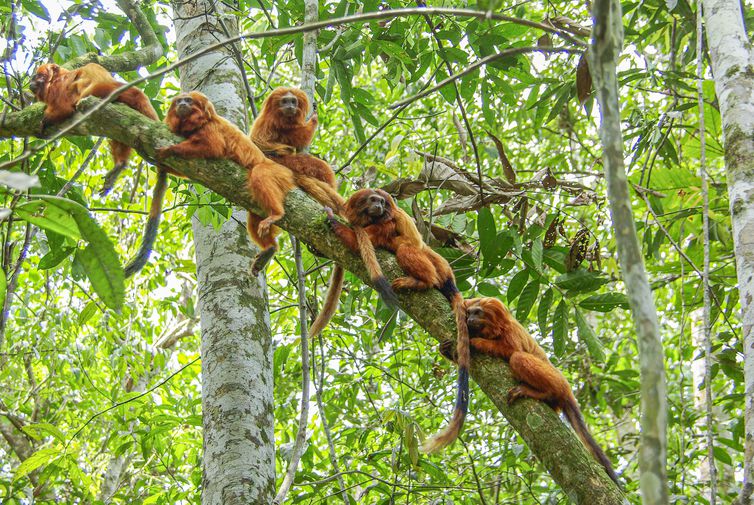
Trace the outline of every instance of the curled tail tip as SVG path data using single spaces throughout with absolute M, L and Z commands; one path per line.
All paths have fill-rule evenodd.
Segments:
M 456 410 L 451 421 L 446 428 L 423 442 L 420 446 L 419 450 L 423 453 L 435 453 L 444 449 L 453 443 L 458 437 L 464 424 L 465 412 Z

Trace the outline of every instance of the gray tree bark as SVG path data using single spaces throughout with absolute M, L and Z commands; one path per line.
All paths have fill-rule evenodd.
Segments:
M 751 76 L 753 55 L 747 36 L 740 4 L 737 0 L 703 0 L 704 18 L 710 57 L 722 122 L 727 177 L 742 316 L 746 410 L 745 408 L 745 436 L 744 475 L 739 501 L 741 505 L 754 505 L 754 306 L 751 302 L 754 298 L 754 81 Z
M 645 505 L 664 505 L 668 503 L 668 492 L 666 462 L 667 442 L 666 438 L 667 408 L 664 356 L 655 306 L 636 232 L 624 162 L 616 66 L 622 45 L 623 33 L 620 0 L 596 0 L 593 4 L 594 29 L 589 63 L 601 114 L 600 135 L 604 153 L 602 158 L 607 184 L 608 196 L 621 269 L 638 338 L 641 385 L 641 442 L 639 460 L 642 501 Z
M 224 505 L 258 503 L 270 503 L 275 493 L 275 480 L 272 351 L 267 296 L 263 277 L 255 278 L 248 274 L 250 260 L 258 253 L 247 237 L 244 212 L 238 211 L 217 230 L 193 218 L 202 337 L 202 396 L 204 439 L 202 505 Z M 245 89 L 242 74 L 230 52 L 228 48 L 209 53 L 180 68 L 182 90 L 199 90 L 209 97 L 220 114 L 246 131 Z M 183 58 L 217 41 L 237 33 L 237 22 L 223 3 L 210 0 L 175 1 L 174 14 L 178 55 Z

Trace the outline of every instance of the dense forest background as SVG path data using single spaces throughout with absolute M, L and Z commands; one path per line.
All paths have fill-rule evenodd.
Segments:
M 529 0 L 522 2 L 443 3 L 433 6 L 476 9 L 516 19 L 413 15 L 332 26 L 316 32 L 315 97 L 321 126 L 310 151 L 327 159 L 337 171 L 343 195 L 363 187 L 385 187 L 416 220 L 432 246 L 451 262 L 464 297 L 493 296 L 505 302 L 571 382 L 590 429 L 621 475 L 629 503 L 639 503 L 640 382 L 637 338 L 617 255 L 604 178 L 599 114 L 586 55 L 593 21 L 589 3 Z M 103 176 L 112 166 L 106 142 L 92 136 L 62 136 L 50 142 L 21 134 L 0 144 L 1 183 L 0 290 L 5 306 L 0 325 L 0 494 L 3 503 L 200 503 L 203 469 L 202 369 L 194 235 L 198 226 L 215 228 L 245 217 L 220 195 L 188 179 L 171 178 L 155 250 L 146 268 L 129 281 L 110 268 L 114 259 L 125 262 L 138 248 L 156 174 L 137 154 L 110 196 L 98 195 Z M 706 50 L 701 54 L 703 110 L 697 89 L 697 6 L 682 0 L 622 1 L 625 40 L 618 62 L 621 127 L 634 218 L 660 324 L 667 385 L 667 478 L 671 503 L 709 503 L 712 477 L 719 503 L 731 503 L 740 491 L 744 454 L 743 338 L 719 104 Z M 446 424 L 455 396 L 455 368 L 437 353 L 437 342 L 404 312 L 391 310 L 357 276 L 349 273 L 340 308 L 330 326 L 309 344 L 312 389 L 306 443 L 287 503 L 569 503 L 569 498 L 481 389 L 472 382 L 470 411 L 461 440 L 439 455 L 418 454 L 418 443 Z M 124 82 L 160 72 L 186 56 L 176 40 L 175 13 L 193 2 L 56 2 L 13 0 L 0 5 L 4 78 L 0 78 L 3 115 L 17 113 L 33 101 L 27 86 L 35 68 L 50 59 L 59 64 L 91 54 L 128 55 L 152 43 L 159 54 L 139 68 L 115 69 Z M 279 488 L 294 449 L 301 406 L 301 356 L 298 277 L 291 240 L 282 234 L 281 249 L 267 270 L 263 319 L 270 329 L 276 484 Z M 300 32 L 237 40 L 193 84 L 225 82 L 223 64 L 243 76 L 236 90 L 244 103 L 233 120 L 246 130 L 272 87 L 301 84 L 305 39 Z M 228 3 L 201 2 L 206 23 L 226 35 L 279 30 L 304 23 L 304 4 L 299 1 L 240 0 Z M 332 262 L 303 247 L 307 315 L 313 319 L 326 289 Z M 162 117 L 190 70 L 181 66 L 138 83 Z M 318 17 L 324 19 L 416 6 L 395 1 L 341 1 L 319 2 Z M 705 354 L 703 269 L 705 243 L 710 247 L 710 353 Z M 709 235 L 703 234 L 702 145 L 709 188 Z M 60 214 L 39 217 L 39 195 L 58 195 L 74 204 L 50 200 Z M 153 42 L 125 6 L 137 6 L 155 36 Z M 467 73 L 436 90 L 434 85 L 467 69 Z M 215 23 L 219 11 L 228 22 Z

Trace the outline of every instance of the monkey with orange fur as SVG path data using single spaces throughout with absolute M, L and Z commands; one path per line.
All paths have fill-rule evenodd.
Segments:
M 285 215 L 283 203 L 287 194 L 295 185 L 292 172 L 287 168 L 266 158 L 260 149 L 239 129 L 216 113 L 214 107 L 207 97 L 197 91 L 182 93 L 173 99 L 165 121 L 171 131 L 186 138 L 180 143 L 158 150 L 157 154 L 160 159 L 173 155 L 185 158 L 208 158 L 229 159 L 249 170 L 247 183 L 250 194 L 267 213 L 266 219 L 249 212 L 248 230 L 251 237 L 263 249 L 254 261 L 253 269 L 255 274 L 259 272 L 274 254 L 277 248 L 275 236 L 277 228 L 272 225 Z
M 309 101 L 305 92 L 298 88 L 279 87 L 273 90 L 263 103 L 260 113 L 252 125 L 250 137 L 271 159 L 289 168 L 294 173 L 294 182 L 322 205 L 333 208 L 341 215 L 345 200 L 337 191 L 337 182 L 334 172 L 328 163 L 312 155 L 300 152 L 310 145 L 318 123 L 316 111 L 307 122 L 306 118 L 309 108 Z M 334 265 L 327 293 L 320 312 L 310 328 L 310 336 L 317 336 L 326 326 L 337 310 L 340 295 L 344 280 L 344 269 L 339 265 Z
M 125 84 L 114 79 L 108 71 L 99 64 L 91 63 L 74 70 L 67 70 L 55 64 L 41 64 L 31 81 L 30 88 L 36 98 L 46 104 L 41 128 L 58 123 L 73 115 L 80 100 L 86 96 L 106 97 Z M 131 147 L 116 141 L 111 141 L 111 151 L 115 167 L 106 175 L 101 194 L 105 195 L 111 190 L 119 175 L 125 167 L 131 151 Z M 145 94 L 137 88 L 132 87 L 122 91 L 115 100 L 130 107 L 151 119 L 158 120 L 158 116 Z
M 415 224 L 409 215 L 397 207 L 391 196 L 382 190 L 362 189 L 353 194 L 346 202 L 345 215 L 353 229 L 337 221 L 331 211 L 328 215 L 333 231 L 347 247 L 361 255 L 376 287 L 385 297 L 392 293 L 376 259 L 374 248 L 379 247 L 394 253 L 406 276 L 395 279 L 391 284 L 393 290 L 421 290 L 436 288 L 449 300 L 456 320 L 457 332 L 456 350 L 458 359 L 457 395 L 452 420 L 446 428 L 422 444 L 421 451 L 426 452 L 436 452 L 451 444 L 458 436 L 463 426 L 468 407 L 470 354 L 468 329 L 466 325 L 466 313 L 462 297 L 455 283 L 453 271 L 447 261 L 425 244 Z
M 510 314 L 502 302 L 495 298 L 474 298 L 465 301 L 468 328 L 471 338 L 470 345 L 473 350 L 496 357 L 502 358 L 508 362 L 514 378 L 522 383 L 508 391 L 508 403 L 524 397 L 531 398 L 545 402 L 556 410 L 561 410 L 584 444 L 603 467 L 614 482 L 618 483 L 618 479 L 609 460 L 589 432 L 570 386 L 561 372 L 554 367 L 543 350 L 520 323 Z
M 279 87 L 272 91 L 263 103 L 260 114 L 253 123 L 250 135 L 255 144 L 268 156 L 275 161 L 289 168 L 294 174 L 294 179 L 297 185 L 323 205 L 335 209 L 340 215 L 345 201 L 337 191 L 337 184 L 334 172 L 327 162 L 302 151 L 310 145 L 318 124 L 318 119 L 316 111 L 306 120 L 310 104 L 307 95 L 303 90 L 293 87 Z

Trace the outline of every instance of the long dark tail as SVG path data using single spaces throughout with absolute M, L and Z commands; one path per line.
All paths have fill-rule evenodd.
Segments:
M 421 452 L 430 453 L 440 451 L 455 441 L 462 429 L 468 409 L 469 395 L 469 376 L 470 358 L 469 335 L 465 307 L 460 293 L 452 280 L 448 280 L 439 290 L 449 299 L 456 319 L 457 329 L 457 341 L 456 345 L 458 366 L 457 393 L 452 419 L 447 427 L 429 439 L 425 440 L 420 448 Z
M 311 337 L 316 337 L 327 325 L 335 313 L 339 303 L 339 299 L 342 289 L 344 281 L 344 270 L 340 265 L 335 265 L 332 272 L 329 287 L 322 308 L 315 320 L 312 324 L 309 333 Z
M 389 282 L 383 273 L 376 257 L 374 245 L 372 243 L 367 232 L 362 227 L 354 226 L 353 229 L 357 242 L 361 258 L 368 270 L 372 282 L 384 302 L 391 307 L 397 307 L 398 303 L 398 299 Z
M 131 261 L 125 268 L 125 274 L 126 278 L 130 277 L 144 267 L 148 259 L 157 236 L 159 223 L 161 218 L 162 210 L 162 204 L 167 186 L 167 173 L 165 170 L 158 168 L 157 177 L 157 181 L 154 187 L 148 220 L 145 229 L 141 245 L 137 253 Z
M 608 475 L 614 482 L 620 486 L 618 478 L 608 458 L 591 435 L 586 425 L 580 410 L 576 402 L 575 398 L 571 398 L 561 407 L 566 418 L 576 432 L 583 444 L 587 447 L 594 457 L 605 469 Z

